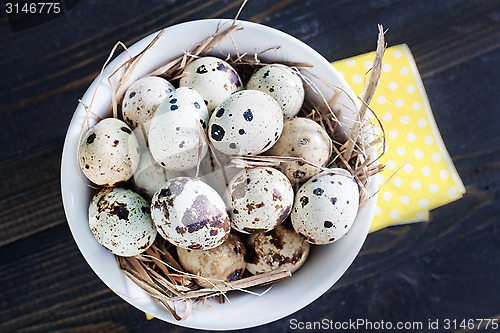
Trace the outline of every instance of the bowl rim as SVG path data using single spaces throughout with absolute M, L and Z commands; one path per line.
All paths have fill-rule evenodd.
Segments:
M 136 299 L 140 296 L 133 288 L 124 290 L 130 291 L 131 295 L 126 294 L 113 285 L 114 281 L 96 264 L 95 252 L 89 252 L 86 248 L 85 241 L 80 234 L 82 226 L 74 223 L 77 214 L 74 210 L 76 198 L 72 195 L 71 178 L 75 178 L 73 166 L 70 159 L 76 160 L 75 153 L 75 137 L 69 135 L 71 130 L 75 131 L 75 125 L 80 127 L 82 122 L 78 123 L 83 109 L 83 105 L 78 105 L 69 124 L 64 144 L 61 162 L 61 192 L 64 209 L 68 224 L 74 239 L 81 253 L 89 265 L 102 281 L 119 296 L 133 306 L 162 320 L 181 326 L 192 328 L 217 330 L 242 329 L 263 325 L 281 319 L 294 313 L 305 307 L 321 296 L 336 283 L 349 267 L 357 256 L 366 238 L 374 215 L 377 198 L 378 176 L 373 178 L 370 189 L 373 196 L 363 208 L 369 220 L 360 226 L 360 232 L 351 251 L 349 256 L 342 261 L 343 265 L 334 276 L 320 282 L 308 293 L 304 295 L 298 304 L 289 305 L 272 313 L 263 314 L 259 319 L 227 324 L 208 325 L 188 319 L 184 321 L 176 321 L 165 309 L 166 317 L 158 309 L 147 307 L 148 302 Z M 254 33 L 270 34 L 303 49 L 312 59 L 311 63 L 318 64 L 329 69 L 329 74 L 341 83 L 346 93 L 359 105 L 355 94 L 343 78 L 327 60 L 311 47 L 293 36 L 274 28 L 253 22 L 237 20 L 245 29 L 256 30 Z M 180 23 L 167 27 L 162 38 L 169 34 L 191 26 L 197 26 L 209 29 L 221 24 L 233 23 L 233 19 L 203 19 Z M 159 30 L 141 39 L 128 48 L 130 53 L 136 54 L 146 47 L 161 30 Z M 128 58 L 127 53 L 123 52 L 105 67 L 108 73 L 116 68 Z M 85 91 L 82 101 L 88 100 L 96 89 L 98 78 L 97 76 Z M 212 34 L 212 30 L 207 33 Z

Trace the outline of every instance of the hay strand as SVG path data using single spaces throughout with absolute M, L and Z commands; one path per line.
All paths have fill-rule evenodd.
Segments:
M 131 280 L 152 297 L 163 304 L 176 320 L 183 320 L 188 317 L 194 302 L 203 301 L 207 298 L 219 296 L 227 297 L 227 292 L 238 291 L 259 295 L 264 293 L 255 293 L 247 288 L 267 285 L 291 276 L 290 271 L 281 268 L 262 274 L 252 276 L 231 282 L 205 278 L 184 272 L 181 267 L 166 248 L 164 241 L 158 240 L 143 254 L 132 257 L 124 257 L 116 256 L 117 263 L 120 268 Z M 212 288 L 200 288 L 195 279 L 203 279 L 211 282 Z M 175 302 L 181 302 L 185 304 L 185 311 L 181 316 L 175 308 Z
M 343 154 L 346 160 L 350 159 L 354 149 L 354 146 L 359 139 L 361 127 L 365 119 L 367 109 L 372 99 L 379 81 L 382 69 L 382 59 L 385 52 L 386 44 L 385 42 L 383 26 L 379 24 L 378 27 L 379 31 L 376 51 L 372 69 L 370 72 L 370 77 L 367 84 L 366 84 L 363 92 L 359 98 L 363 101 L 363 102 L 357 114 L 357 121 L 354 125 L 349 139 L 347 142 L 346 148 Z

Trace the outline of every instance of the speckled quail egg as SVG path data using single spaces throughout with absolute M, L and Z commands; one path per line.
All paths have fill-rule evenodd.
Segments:
M 224 202 L 217 192 L 199 179 L 188 177 L 177 177 L 167 181 L 161 189 L 154 194 L 151 205 L 151 215 L 158 231 L 163 238 L 176 246 L 187 249 L 197 249 L 204 250 L 213 248 L 222 244 L 228 236 L 230 229 L 230 223 Z
M 263 92 L 254 90 L 245 90 L 233 94 L 218 107 L 211 115 L 208 132 L 210 140 L 215 148 L 225 154 L 248 154 L 252 155 L 259 154 L 269 149 L 279 138 L 281 134 L 283 126 L 283 120 L 281 108 L 275 100 L 269 95 Z
M 109 249 L 113 253 L 120 256 L 132 256 L 140 254 L 149 248 L 156 238 L 157 232 L 155 227 L 151 219 L 149 203 L 145 199 L 135 192 L 127 189 L 119 188 L 104 188 L 94 195 L 89 206 L 89 226 L 98 243 Z
M 322 172 L 309 180 L 303 184 L 296 194 L 294 206 L 291 215 L 292 224 L 296 232 L 307 241 L 313 244 L 327 244 L 338 240 L 346 234 L 352 225 L 356 217 L 359 206 L 359 190 L 357 184 L 353 177 L 338 174 Z
M 148 133 L 149 128 L 149 124 L 159 104 L 176 89 L 171 83 L 164 79 L 159 77 L 144 77 L 136 81 L 128 88 L 123 97 L 122 106 L 123 119 L 132 129 L 143 126 L 144 133 Z
M 283 225 L 280 225 L 270 231 L 263 233 L 258 233 L 250 235 L 246 242 L 246 248 L 247 252 L 246 259 L 247 262 L 246 267 L 249 272 L 253 274 L 258 274 L 281 268 L 287 269 L 292 273 L 299 269 L 307 259 L 310 249 L 310 245 L 293 230 L 288 228 Z
M 182 74 L 179 84 L 180 87 L 190 87 L 198 91 L 205 101 L 210 112 L 211 112 L 234 92 L 238 91 L 242 89 L 242 84 L 238 73 L 227 62 L 215 57 L 203 57 L 195 60 L 186 66 Z
M 200 95 L 194 90 L 190 88 L 178 88 L 171 94 L 159 105 L 151 122 L 148 138 L 150 150 L 156 162 L 168 170 L 186 170 L 195 167 L 199 161 L 204 157 L 207 152 L 207 145 L 204 136 L 204 130 L 208 121 L 208 111 Z
M 198 275 L 207 279 L 197 279 L 197 282 L 200 286 L 210 288 L 217 284 L 224 282 L 231 282 L 240 279 L 245 269 L 246 264 L 244 259 L 246 252 L 244 245 L 237 235 L 229 234 L 228 238 L 220 246 L 207 250 L 191 250 L 177 247 L 178 258 L 183 268 L 190 273 Z
M 325 166 L 329 159 L 332 147 L 332 141 L 324 129 L 317 123 L 309 119 L 298 117 L 284 122 L 283 131 L 279 139 L 266 153 L 267 155 L 286 156 L 302 158 L 318 166 Z M 318 173 L 320 169 L 300 161 L 291 161 L 289 162 L 282 162 L 281 165 L 283 172 L 289 179 L 293 183 L 301 182 L 306 180 Z
M 293 118 L 300 110 L 304 101 L 305 94 L 302 80 L 296 71 L 292 70 L 290 67 L 280 64 L 273 64 L 269 65 L 265 65 L 254 73 L 250 78 L 247 84 L 246 89 L 260 90 L 269 94 L 279 103 L 282 109 L 285 120 Z
M 251 233 L 271 230 L 285 220 L 289 214 L 293 204 L 294 195 L 292 186 L 286 176 L 278 170 L 268 167 L 259 167 L 240 171 L 230 182 L 225 193 L 224 198 L 227 207 L 230 213 L 231 222 L 231 226 L 235 229 L 243 233 Z
M 79 149 L 79 161 L 82 171 L 89 180 L 98 185 L 112 186 L 130 179 L 138 166 L 140 157 L 140 152 L 138 142 L 135 135 L 127 124 L 120 120 L 115 118 L 107 118 L 102 120 L 88 130 L 80 144 Z

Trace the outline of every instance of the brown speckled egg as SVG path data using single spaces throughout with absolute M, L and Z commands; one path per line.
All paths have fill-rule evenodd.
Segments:
M 244 245 L 236 235 L 230 234 L 224 243 L 212 249 L 206 250 L 193 250 L 177 248 L 178 257 L 181 264 L 185 270 L 193 274 L 199 275 L 210 280 L 202 279 L 197 279 L 197 283 L 201 286 L 209 288 L 222 282 L 231 282 L 240 279 L 245 269 L 246 264 L 244 259 L 246 252 Z
M 97 185 L 112 186 L 130 179 L 138 166 L 140 158 L 139 144 L 135 135 L 127 124 L 119 119 L 111 118 L 107 118 L 102 120 L 87 131 L 79 147 L 79 161 L 81 169 L 87 178 Z
M 296 118 L 284 122 L 283 131 L 278 141 L 266 153 L 266 155 L 285 156 L 302 158 L 318 166 L 325 166 L 329 159 L 332 147 L 332 141 L 324 129 L 317 123 L 312 120 L 305 118 Z M 291 161 L 289 162 L 283 162 L 280 164 L 284 173 L 293 184 L 304 181 L 318 173 L 320 169 L 300 161 Z
M 122 103 L 122 108 L 123 118 L 132 129 L 142 126 L 144 127 L 144 133 L 148 133 L 149 127 L 149 123 L 153 116 L 159 104 L 175 89 L 173 85 L 165 79 L 158 77 L 144 77 L 134 82 L 127 90 L 124 95 Z
M 327 244 L 338 240 L 346 234 L 352 225 L 356 217 L 359 206 L 359 190 L 357 184 L 353 177 L 332 173 L 320 173 L 302 185 L 296 194 L 294 206 L 291 215 L 292 224 L 296 232 L 310 243 L 315 244 Z
M 297 72 L 296 72 L 289 67 L 281 64 L 272 64 L 263 66 L 252 75 L 247 84 L 246 89 L 260 90 L 269 94 L 279 103 L 282 109 L 284 118 L 285 120 L 293 118 L 299 111 L 303 103 L 305 94 L 302 80 Z
M 282 225 L 281 225 L 268 232 L 253 234 L 249 236 L 246 242 L 247 255 L 246 258 L 247 263 L 246 267 L 249 272 L 253 274 L 258 274 L 270 271 L 279 268 L 287 269 L 292 273 L 301 267 L 307 258 L 311 246 L 294 231 Z
M 242 84 L 238 74 L 227 62 L 215 57 L 202 57 L 192 62 L 186 66 L 182 74 L 179 84 L 180 87 L 190 87 L 196 90 L 204 99 L 208 109 L 211 112 L 234 92 L 238 91 L 242 89 Z
M 213 248 L 222 244 L 228 236 L 230 229 L 230 223 L 224 202 L 217 192 L 199 179 L 188 177 L 177 177 L 167 181 L 163 187 L 154 194 L 151 205 L 151 212 L 152 218 L 160 235 L 175 246 L 187 249 L 195 249 L 204 250 Z
M 285 175 L 278 170 L 270 167 L 258 167 L 241 171 L 230 182 L 224 195 L 224 199 L 230 213 L 231 221 L 231 226 L 235 229 L 243 233 L 253 233 L 271 230 L 285 220 L 289 214 L 293 204 L 294 195 L 292 187 Z
M 157 233 L 156 229 L 151 219 L 149 203 L 138 194 L 130 190 L 121 188 L 104 188 L 94 195 L 89 206 L 89 225 L 92 232 L 99 243 L 108 249 L 113 253 L 120 256 L 132 256 L 140 254 L 149 248 L 155 240 Z
M 210 140 L 214 147 L 221 152 L 228 155 L 237 154 L 247 154 L 252 155 L 259 154 L 269 149 L 280 137 L 283 127 L 283 118 L 281 108 L 277 102 L 269 95 L 263 92 L 255 90 L 245 90 L 233 94 L 220 105 L 211 115 L 208 131 Z

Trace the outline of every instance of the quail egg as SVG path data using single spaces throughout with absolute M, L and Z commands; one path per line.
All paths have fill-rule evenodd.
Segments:
M 145 77 L 136 81 L 129 87 L 124 95 L 122 103 L 122 108 L 123 118 L 128 125 L 133 129 L 137 127 L 143 127 L 144 133 L 148 133 L 149 128 L 149 124 L 159 104 L 176 89 L 174 87 L 171 83 L 164 79 L 159 77 Z
M 284 122 L 283 131 L 279 139 L 266 153 L 267 155 L 286 156 L 302 158 L 318 166 L 325 166 L 329 159 L 332 148 L 332 141 L 324 129 L 317 123 L 309 119 L 298 117 Z M 300 161 L 288 161 L 280 164 L 284 173 L 293 184 L 304 181 L 318 173 L 321 169 Z
M 247 263 L 246 267 L 249 272 L 253 274 L 258 274 L 270 271 L 279 268 L 287 269 L 292 273 L 299 269 L 303 264 L 307 258 L 310 250 L 310 245 L 293 230 L 288 228 L 283 225 L 280 225 L 272 230 L 264 233 L 258 233 L 250 235 L 246 242 L 247 253 L 246 258 Z
M 258 167 L 256 168 L 244 170 L 237 174 L 230 182 L 225 193 L 224 198 L 227 207 L 230 213 L 231 225 L 234 229 L 244 233 L 251 233 L 271 230 L 285 220 L 289 214 L 293 204 L 294 195 L 292 186 L 286 176 L 278 170 L 268 167 Z
M 167 181 L 163 187 L 154 194 L 151 205 L 151 215 L 158 231 L 163 238 L 176 246 L 187 249 L 195 249 L 204 250 L 213 248 L 222 244 L 228 236 L 230 229 L 230 223 L 224 202 L 217 192 L 199 179 L 188 177 L 177 177 Z
M 151 219 L 149 203 L 138 194 L 130 190 L 119 188 L 104 188 L 94 195 L 89 206 L 89 226 L 98 243 L 104 246 L 114 254 L 121 256 L 134 256 L 143 252 L 149 248 L 155 240 L 157 233 L 156 229 Z
M 259 154 L 269 149 L 280 137 L 283 127 L 283 118 L 281 108 L 275 100 L 269 95 L 263 92 L 255 90 L 245 90 L 233 94 L 218 107 L 211 115 L 209 126 L 209 137 L 214 147 L 218 150 L 225 154 L 248 154 L 252 155 Z
M 190 87 L 198 91 L 205 101 L 209 111 L 211 112 L 234 92 L 238 91 L 242 89 L 242 84 L 238 73 L 227 62 L 215 57 L 203 57 L 195 60 L 186 66 L 182 74 L 179 84 L 180 87 Z
M 279 103 L 282 108 L 283 114 L 285 120 L 293 118 L 300 110 L 303 103 L 305 94 L 302 80 L 298 74 L 289 67 L 281 64 L 271 64 L 262 67 L 251 76 L 247 84 L 246 89 L 260 90 L 269 94 Z
M 158 107 L 151 122 L 148 136 L 150 151 L 156 162 L 166 169 L 175 171 L 191 169 L 197 165 L 200 160 L 204 157 L 208 150 L 204 135 L 204 130 L 208 121 L 208 111 L 200 95 L 194 90 L 190 88 L 178 88 L 167 97 Z
M 322 172 L 309 180 L 303 184 L 296 194 L 294 206 L 291 215 L 291 219 L 293 227 L 298 234 L 311 244 L 327 244 L 338 240 L 346 234 L 351 227 L 356 217 L 359 206 L 359 190 L 357 184 L 353 177 L 332 173 L 326 173 Z
M 240 279 L 245 269 L 246 264 L 244 259 L 246 252 L 244 245 L 237 235 L 229 234 L 228 238 L 220 245 L 212 249 L 206 250 L 191 250 L 178 247 L 177 250 L 179 260 L 183 268 L 190 273 L 198 275 L 207 279 L 197 279 L 197 282 L 200 286 L 208 288 L 212 287 L 216 284 L 223 282 L 231 282 Z
M 139 145 L 136 137 L 127 124 L 120 120 L 115 118 L 107 118 L 102 120 L 87 131 L 80 144 L 79 149 L 79 164 L 84 174 L 89 180 L 98 185 L 112 186 L 130 179 L 137 168 L 139 163 L 140 155 Z

